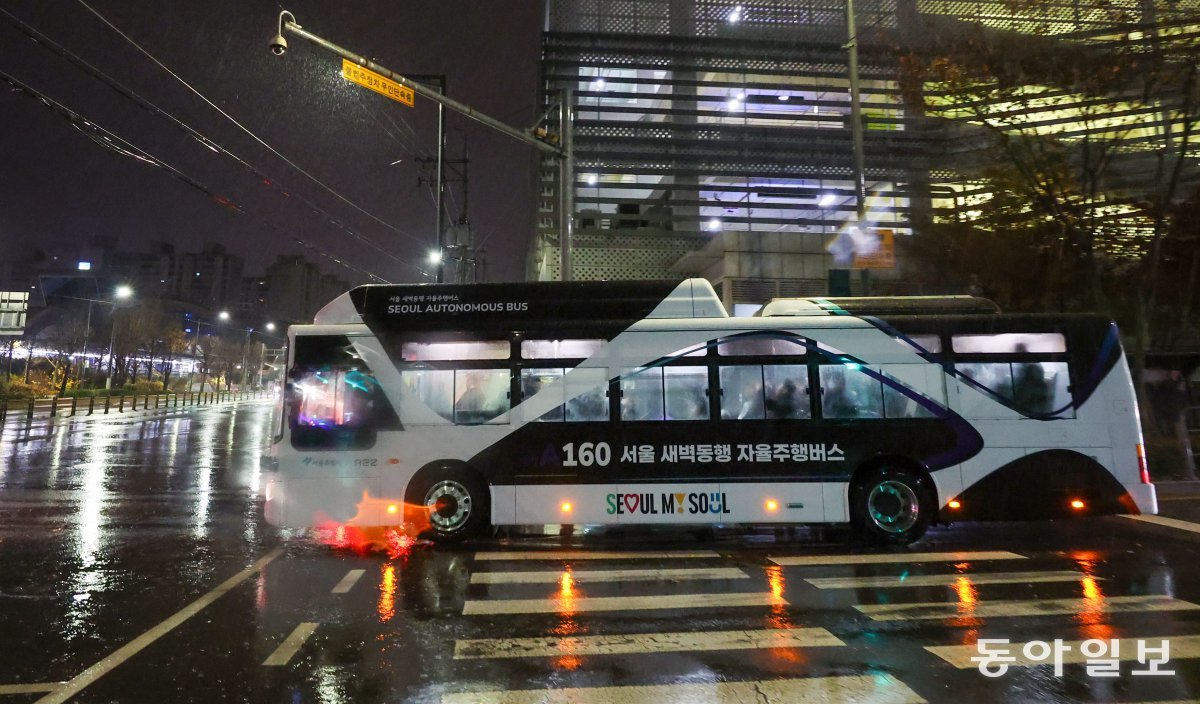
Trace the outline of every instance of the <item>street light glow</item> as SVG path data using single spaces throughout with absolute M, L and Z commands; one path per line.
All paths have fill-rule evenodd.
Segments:
M 595 186 L 598 182 L 598 176 L 595 174 L 588 174 L 586 177 L 586 183 L 591 186 Z
M 722 223 L 720 219 L 714 218 L 707 221 L 707 228 L 711 231 L 715 231 L 720 230 Z
M 218 318 L 222 321 L 228 321 L 230 318 L 230 312 L 223 310 L 218 314 Z
M 130 298 L 133 294 L 133 289 L 127 285 L 120 285 L 115 290 L 115 297 L 122 300 Z
M 822 207 L 827 207 L 833 204 L 836 199 L 836 196 L 832 194 L 825 194 L 821 196 L 817 204 Z
M 440 264 L 442 260 L 442 256 L 441 252 L 437 250 L 433 250 L 428 254 L 428 259 L 431 264 Z
M 273 322 L 267 322 L 265 325 L 265 329 L 270 332 L 275 330 L 276 326 Z

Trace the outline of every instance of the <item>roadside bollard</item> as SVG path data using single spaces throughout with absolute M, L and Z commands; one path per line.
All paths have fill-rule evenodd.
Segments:
M 107 395 L 105 396 L 104 411 L 104 415 L 108 415 L 111 401 L 111 396 Z
M 95 397 L 93 396 L 89 398 L 88 415 L 92 415 L 94 410 L 95 401 Z
M 35 400 L 30 398 L 27 413 L 27 424 L 32 422 L 34 415 Z
M 124 410 L 124 395 L 122 394 L 119 398 L 118 408 L 118 412 L 123 412 Z
M 74 417 L 77 413 L 78 401 L 78 397 L 72 397 L 71 408 L 70 416 Z
M 58 396 L 55 396 L 51 398 L 50 414 L 49 415 L 51 418 L 56 417 L 57 412 Z

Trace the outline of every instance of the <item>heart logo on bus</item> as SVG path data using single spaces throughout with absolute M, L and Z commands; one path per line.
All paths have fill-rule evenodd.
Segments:
M 635 513 L 640 501 L 640 495 L 636 494 L 625 494 L 622 498 L 628 513 Z

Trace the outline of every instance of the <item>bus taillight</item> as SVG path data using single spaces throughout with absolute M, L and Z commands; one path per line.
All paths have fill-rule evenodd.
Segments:
M 1146 459 L 1144 446 L 1141 442 L 1136 445 L 1136 451 L 1140 480 L 1142 484 L 1150 484 L 1151 482 Z

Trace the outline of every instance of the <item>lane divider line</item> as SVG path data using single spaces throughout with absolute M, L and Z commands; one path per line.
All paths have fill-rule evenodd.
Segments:
M 938 562 L 952 562 L 1029 559 L 1022 555 L 1005 551 L 980 551 L 978 552 L 927 552 L 868 554 L 837 554 L 833 555 L 768 557 L 768 561 L 781 566 L 808 566 L 831 565 Z
M 886 673 L 875 673 L 870 675 L 837 676 L 712 683 L 686 683 L 666 685 L 636 685 L 551 689 L 467 692 L 443 694 L 441 704 L 661 704 L 667 702 L 865 702 L 876 704 L 925 704 L 925 700 L 899 680 Z
M 1178 529 L 1194 533 L 1200 533 L 1200 524 L 1162 516 L 1141 514 L 1137 515 L 1127 514 L 1123 514 L 1121 517 L 1129 519 Z
M 285 639 L 268 657 L 261 665 L 265 666 L 286 666 L 316 629 L 319 624 L 315 622 L 302 622 Z
M 283 548 L 279 547 L 186 606 L 168 618 L 88 668 L 56 690 L 38 700 L 35 704 L 61 704 L 77 694 L 142 650 L 184 623 L 225 594 L 261 571 L 272 561 L 283 553 Z
M 355 569 L 348 572 L 331 591 L 332 594 L 341 594 L 348 593 L 365 573 L 365 569 Z
M 621 634 L 589 636 L 456 640 L 454 659 L 477 659 L 606 655 L 784 648 L 827 647 L 845 646 L 846 644 L 823 627 L 798 627 L 780 629 Z

